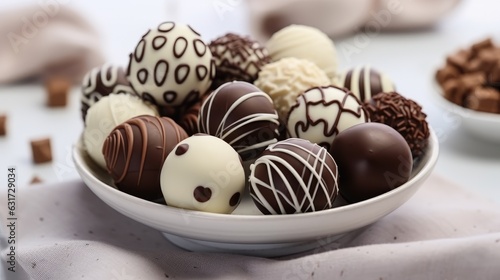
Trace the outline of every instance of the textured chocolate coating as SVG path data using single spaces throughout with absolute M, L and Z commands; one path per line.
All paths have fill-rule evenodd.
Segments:
M 315 87 L 308 90 L 298 97 L 295 105 L 291 107 L 287 120 L 288 133 L 292 137 L 305 139 L 317 144 L 329 150 L 332 142 L 337 134 L 354 125 L 367 122 L 368 118 L 366 113 L 358 99 L 349 90 L 332 86 L 326 87 Z
M 306 140 L 295 138 L 290 138 L 269 146 L 250 168 L 251 172 L 249 179 L 251 196 L 255 204 L 263 214 L 288 214 L 312 212 L 331 208 L 338 193 L 337 172 L 337 165 L 327 150 Z
M 253 85 L 245 82 L 231 82 L 223 85 L 216 89 L 207 99 L 202 105 L 198 121 L 198 127 L 200 132 L 215 136 L 220 138 L 228 143 L 239 153 L 243 160 L 256 158 L 269 144 L 277 143 L 279 121 L 278 116 L 273 106 L 272 101 L 269 96 Z
M 108 64 L 104 65 L 93 69 L 87 73 L 82 82 L 81 111 L 84 123 L 88 108 L 94 104 L 103 97 L 112 93 L 119 94 L 126 93 L 136 95 L 126 77 L 124 68 Z
M 358 99 L 362 102 L 368 101 L 372 96 L 381 92 L 391 92 L 395 90 L 393 83 L 386 75 L 372 68 L 368 65 L 356 67 L 346 72 L 341 76 L 340 81 L 340 85 L 348 89 L 354 93 Z
M 270 62 L 270 58 L 266 49 L 258 42 L 248 37 L 243 37 L 233 33 L 229 33 L 210 42 L 209 46 L 216 64 L 216 75 L 211 87 L 214 89 L 223 84 L 229 82 L 236 80 L 252 83 L 256 80 L 259 72 L 264 65 Z
M 376 123 L 367 123 L 354 126 L 339 134 L 335 139 L 330 152 L 338 165 L 339 175 L 339 184 L 340 194 L 349 202 L 357 202 L 371 198 L 382 194 L 398 187 L 409 180 L 411 174 L 413 162 L 410 149 L 404 138 L 396 131 L 392 128 L 384 124 Z
M 121 190 L 129 194 L 142 198 L 152 200 L 157 199 L 162 197 L 160 182 L 160 174 L 164 161 L 168 155 L 178 143 L 187 137 L 185 131 L 172 120 L 164 117 L 144 116 L 138 116 L 127 121 L 121 124 L 114 129 L 107 138 L 104 143 L 103 152 L 108 172 L 110 173 L 117 187 Z
M 380 93 L 372 97 L 370 101 L 365 103 L 364 106 L 367 111 L 372 122 L 377 122 L 386 124 L 393 128 L 401 134 L 407 142 L 412 152 L 413 158 L 417 158 L 421 156 L 427 146 L 430 133 L 426 119 L 426 114 L 422 111 L 422 107 L 411 99 L 408 99 L 395 92 L 389 93 Z

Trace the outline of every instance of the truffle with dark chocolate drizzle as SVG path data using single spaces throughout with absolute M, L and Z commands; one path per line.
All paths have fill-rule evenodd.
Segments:
M 121 190 L 129 194 L 142 198 L 152 200 L 157 199 L 162 197 L 160 182 L 160 174 L 164 161 L 168 155 L 178 143 L 187 137 L 187 133 L 170 118 L 149 116 L 138 116 L 127 121 L 117 126 L 110 134 L 104 142 L 103 152 L 107 168 L 117 187 Z

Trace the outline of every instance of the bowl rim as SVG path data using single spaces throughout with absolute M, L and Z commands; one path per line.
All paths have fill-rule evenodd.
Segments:
M 107 184 L 92 174 L 91 169 L 84 159 L 84 151 L 82 143 L 82 137 L 73 147 L 73 160 L 77 166 L 81 167 L 79 171 L 84 173 L 93 183 L 123 200 L 127 200 L 134 204 L 140 204 L 143 206 L 160 211 L 164 211 L 165 215 L 187 215 L 202 219 L 223 219 L 229 222 L 234 220 L 277 222 L 284 222 L 293 220 L 299 218 L 313 218 L 325 215 L 332 215 L 378 203 L 391 197 L 396 193 L 401 192 L 409 188 L 430 174 L 437 161 L 439 153 L 439 142 L 434 130 L 429 126 L 430 135 L 428 139 L 429 142 L 427 150 L 430 154 L 426 162 L 421 162 L 423 165 L 418 172 L 404 184 L 385 193 L 363 201 L 323 210 L 314 212 L 291 214 L 275 215 L 253 214 L 224 214 L 207 212 L 178 208 L 153 202 L 130 195 L 119 190 L 113 186 Z M 92 187 L 87 186 L 92 190 Z

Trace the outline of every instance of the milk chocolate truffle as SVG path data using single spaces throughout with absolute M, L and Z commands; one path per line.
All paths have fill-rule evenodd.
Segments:
M 142 98 L 160 106 L 186 106 L 194 104 L 199 98 L 209 87 L 215 75 L 215 66 L 211 52 L 198 33 L 188 25 L 171 22 L 164 22 L 154 29 L 149 30 L 141 39 L 130 57 L 127 73 L 128 78 L 133 88 Z
M 162 197 L 160 182 L 160 173 L 165 160 L 168 155 L 178 143 L 188 137 L 185 131 L 170 118 L 144 115 L 132 118 L 119 125 L 109 134 L 104 143 L 102 152 L 105 158 L 107 170 L 113 179 L 117 187 L 124 192 L 140 198 L 151 200 L 157 199 Z
M 229 33 L 210 42 L 209 46 L 216 64 L 216 74 L 215 79 L 212 85 L 214 89 L 225 83 L 237 80 L 252 83 L 257 79 L 258 73 L 264 65 L 270 62 L 270 58 L 266 49 L 258 42 L 247 36 L 245 37 L 232 33 Z
M 422 111 L 422 107 L 414 101 L 406 98 L 395 92 L 389 93 L 380 93 L 372 97 L 370 101 L 365 103 L 364 106 L 372 122 L 383 123 L 393 128 L 401 134 L 407 142 L 415 159 L 421 156 L 427 146 L 430 133 L 426 119 L 426 114 Z
M 94 68 L 85 75 L 82 82 L 81 109 L 82 117 L 84 122 L 88 108 L 94 104 L 103 97 L 112 93 L 117 94 L 123 94 L 123 93 L 136 95 L 131 87 L 129 82 L 126 77 L 125 72 L 122 67 L 109 64 L 105 64 Z
M 336 78 L 338 63 L 336 48 L 332 40 L 324 33 L 317 28 L 301 25 L 290 25 L 273 34 L 266 45 L 273 61 L 277 61 L 283 58 L 292 57 L 309 60 L 315 64 L 326 73 L 327 76 L 331 79 Z
M 271 97 L 280 118 L 285 121 L 291 106 L 295 104 L 297 97 L 305 91 L 313 87 L 322 86 L 327 86 L 331 84 L 330 80 L 326 74 L 313 63 L 305 59 L 289 58 L 285 58 L 265 65 L 259 73 L 258 79 L 253 83 L 259 88 Z
M 287 121 L 287 126 L 290 137 L 306 139 L 323 147 L 329 150 L 334 138 L 341 132 L 354 125 L 367 122 L 368 120 L 366 113 L 358 99 L 348 90 L 332 86 L 326 87 L 316 87 L 308 90 L 303 94 L 298 97 L 295 105 L 290 110 Z
M 311 212 L 332 208 L 334 201 L 338 194 L 337 171 L 337 164 L 327 150 L 306 140 L 294 138 L 290 138 L 269 146 L 255 162 L 250 166 L 251 172 L 249 177 L 251 197 L 258 208 L 263 214 L 289 214 Z
M 202 105 L 204 101 L 208 98 L 209 94 L 206 94 L 196 103 L 183 112 L 179 118 L 178 122 L 181 127 L 183 127 L 189 136 L 193 135 L 200 132 L 198 128 L 198 124 L 199 114 Z
M 259 89 L 250 83 L 234 81 L 223 85 L 216 89 L 207 99 L 203 104 L 200 111 L 198 122 L 198 127 L 200 132 L 215 136 L 220 138 L 228 143 L 239 153 L 243 160 L 248 160 L 256 157 L 270 144 L 277 143 L 279 121 L 271 99 Z
M 216 137 L 204 134 L 197 134 L 180 142 L 167 157 L 161 170 L 161 188 L 167 205 L 187 209 L 218 213 L 230 213 L 239 205 L 245 186 L 245 173 L 238 153 L 226 142 Z
M 153 107 L 146 104 L 139 98 L 135 96 L 126 94 L 112 94 L 103 97 L 88 110 L 86 117 L 86 126 L 84 127 L 83 138 L 85 148 L 90 157 L 102 168 L 106 170 L 106 163 L 102 152 L 104 141 L 112 130 L 118 125 L 133 117 L 144 115 L 159 115 Z
M 339 83 L 341 86 L 346 88 L 353 92 L 356 96 L 361 102 L 365 102 L 369 100 L 372 96 L 381 92 L 391 92 L 395 90 L 394 84 L 387 75 L 372 68 L 368 64 L 363 66 L 359 66 L 345 72 L 341 76 Z
M 342 132 L 335 138 L 330 152 L 338 165 L 340 194 L 349 202 L 357 202 L 377 196 L 387 192 L 400 186 L 409 180 L 411 174 L 413 161 L 410 149 L 404 138 L 394 129 L 384 124 L 376 123 L 366 123 L 354 126 Z

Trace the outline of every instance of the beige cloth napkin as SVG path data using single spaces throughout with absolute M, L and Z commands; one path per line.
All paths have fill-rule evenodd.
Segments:
M 290 24 L 301 24 L 315 27 L 320 29 L 331 37 L 337 37 L 358 31 L 370 33 L 370 35 L 386 30 L 405 30 L 426 28 L 433 25 L 458 4 L 461 0 L 336 0 L 248 0 L 252 32 L 262 43 L 273 33 Z
M 17 82 L 29 79 L 41 80 L 53 76 L 62 76 L 80 84 L 83 75 L 91 68 L 103 63 L 103 57 L 99 44 L 99 38 L 95 29 L 84 20 L 80 15 L 64 6 L 57 1 L 40 1 L 39 5 L 14 10 L 0 11 L 0 65 L 0 84 Z
M 19 263 L 33 279 L 108 279 L 112 280 L 153 279 L 385 279 L 500 279 L 500 205 L 493 203 L 449 182 L 434 174 L 407 203 L 372 225 L 349 234 L 337 241 L 329 244 L 320 244 L 318 249 L 298 255 L 274 259 L 268 259 L 238 255 L 187 252 L 172 245 L 157 232 L 116 212 L 101 201 L 79 180 L 50 185 L 21 186 L 17 195 L 18 233 L 19 246 L 16 253 Z M 0 213 L 4 224 L 7 212 L 5 187 L 0 198 Z M 6 279 L 15 279 L 8 271 Z M 6 253 L 5 248 L 1 253 L 5 259 Z

